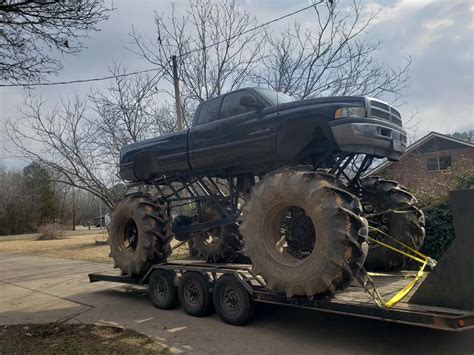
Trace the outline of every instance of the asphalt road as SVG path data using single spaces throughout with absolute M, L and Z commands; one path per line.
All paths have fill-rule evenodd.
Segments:
M 256 320 L 245 327 L 229 326 L 220 321 L 215 314 L 205 318 L 194 318 L 186 315 L 182 310 L 162 311 L 153 307 L 143 288 L 105 283 L 88 284 L 87 273 L 111 269 L 109 265 L 25 255 L 0 253 L 0 324 L 35 323 L 59 321 L 64 322 L 84 322 L 127 327 L 155 337 L 174 352 L 224 354 L 437 354 L 474 354 L 474 331 L 462 333 L 450 333 L 397 324 L 288 308 L 280 306 L 258 305 Z

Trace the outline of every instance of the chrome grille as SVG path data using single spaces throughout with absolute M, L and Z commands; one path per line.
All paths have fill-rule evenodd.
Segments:
M 370 106 L 371 116 L 374 117 L 391 122 L 401 127 L 402 125 L 401 116 L 399 112 L 395 109 L 388 105 L 382 102 L 375 100 L 370 100 Z

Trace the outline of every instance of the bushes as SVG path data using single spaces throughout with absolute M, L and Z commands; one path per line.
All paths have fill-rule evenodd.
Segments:
M 452 211 L 449 202 L 446 202 L 430 207 L 424 210 L 426 221 L 426 236 L 424 244 L 420 251 L 435 259 L 439 259 L 455 238 L 454 232 Z
M 37 237 L 37 240 L 51 240 L 60 239 L 64 237 L 64 232 L 61 226 L 57 224 L 47 224 L 38 228 L 38 232 L 41 234 Z

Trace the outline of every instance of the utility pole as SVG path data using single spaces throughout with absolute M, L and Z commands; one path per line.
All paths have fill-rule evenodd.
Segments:
M 174 54 L 171 59 L 172 59 L 173 75 L 174 89 L 175 97 L 175 101 L 177 117 L 177 126 L 178 130 L 182 130 L 184 127 L 184 117 L 181 104 L 179 85 L 178 69 L 177 58 Z
M 72 230 L 75 231 L 76 229 L 76 212 L 75 195 L 75 190 L 73 185 L 72 190 Z

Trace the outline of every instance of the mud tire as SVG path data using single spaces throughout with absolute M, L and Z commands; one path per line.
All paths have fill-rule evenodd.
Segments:
M 197 252 L 198 257 L 203 259 L 210 263 L 215 263 L 232 262 L 239 254 L 242 248 L 242 242 L 237 225 L 233 224 L 229 224 L 198 233 L 192 238 L 192 246 Z M 213 209 L 208 209 L 205 214 L 208 221 L 219 218 L 219 212 Z
M 330 175 L 309 171 L 305 168 L 286 168 L 267 175 L 252 189 L 250 197 L 243 210 L 243 221 L 240 227 L 240 232 L 244 239 L 245 253 L 252 261 L 254 273 L 262 276 L 265 280 L 268 288 L 286 293 L 287 297 L 295 295 L 305 295 L 311 298 L 315 295 L 332 296 L 336 291 L 345 289 L 363 266 L 368 248 L 366 241 L 368 231 L 366 219 L 360 216 L 362 211 L 360 201 L 356 196 L 341 188 L 342 183 Z M 299 260 L 289 255 L 279 253 L 275 247 L 275 242 L 279 237 L 282 211 L 292 206 L 301 207 L 313 222 L 316 236 L 315 247 L 305 259 Z
M 170 242 L 172 238 L 171 228 L 171 224 L 166 212 L 166 208 L 155 201 L 149 194 L 141 193 L 137 193 L 126 196 L 117 204 L 113 210 L 109 233 L 110 255 L 115 261 L 114 267 L 119 267 L 123 275 L 141 275 L 152 265 L 160 262 L 164 262 L 171 253 Z M 131 225 L 134 229 L 134 241 L 127 246 L 128 239 L 128 235 Z
M 362 194 L 361 200 L 364 210 L 368 204 L 376 204 L 378 211 L 383 211 L 393 209 L 397 209 L 407 211 L 406 213 L 399 213 L 391 212 L 386 214 L 387 228 L 384 232 L 394 238 L 415 249 L 419 249 L 423 244 L 425 236 L 425 221 L 423 212 L 415 206 L 417 202 L 416 198 L 401 185 L 397 181 L 388 180 L 377 177 L 368 177 L 361 180 Z M 391 271 L 400 270 L 408 266 L 409 259 L 402 255 L 382 246 L 373 243 L 369 243 L 369 251 L 365 265 L 366 269 L 370 271 Z M 378 223 L 376 218 L 368 218 L 369 225 L 375 225 Z M 396 246 L 392 240 L 381 240 L 388 244 Z M 374 236 L 377 232 L 370 232 L 370 236 Z

